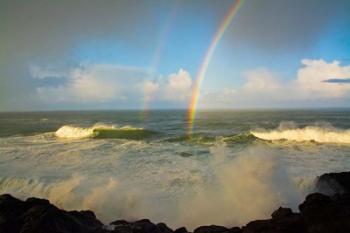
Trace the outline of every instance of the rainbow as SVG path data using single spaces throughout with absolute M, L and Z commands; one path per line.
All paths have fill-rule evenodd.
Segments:
M 177 16 L 178 7 L 176 3 L 166 18 L 164 25 L 157 38 L 157 46 L 154 52 L 152 60 L 149 69 L 149 73 L 150 77 L 152 77 L 156 74 L 164 49 L 165 49 L 166 41 L 171 31 L 171 27 L 175 20 Z M 154 97 L 154 92 L 144 90 L 143 107 L 143 111 L 142 118 L 146 121 L 149 113 L 150 105 L 150 104 Z
M 200 88 L 203 80 L 206 74 L 210 61 L 219 42 L 225 32 L 233 19 L 243 4 L 245 0 L 236 0 L 231 6 L 221 23 L 215 35 L 212 40 L 197 74 L 192 91 L 192 96 L 188 110 L 188 136 L 191 136 L 192 134 L 196 113 L 196 109 L 200 92 Z

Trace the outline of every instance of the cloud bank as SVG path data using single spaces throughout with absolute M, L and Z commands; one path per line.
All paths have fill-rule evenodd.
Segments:
M 39 86 L 36 90 L 36 95 L 42 102 L 53 103 L 63 103 L 68 104 L 73 103 L 77 104 L 82 103 L 107 103 L 116 102 L 134 103 L 141 102 L 142 99 L 150 103 L 154 101 L 159 103 L 160 102 L 181 103 L 185 106 L 191 94 L 192 84 L 192 79 L 190 75 L 186 70 L 182 69 L 175 73 L 169 74 L 168 76 L 156 78 L 149 74 L 146 69 L 135 67 L 122 66 L 113 64 L 89 64 L 76 67 L 69 70 L 59 70 L 42 68 L 35 66 L 30 67 L 32 78 L 37 79 L 52 79 L 57 78 L 64 79 L 64 82 L 58 85 L 49 85 Z
M 64 104 L 97 104 L 118 104 L 123 103 L 128 107 L 148 108 L 163 106 L 187 108 L 192 93 L 193 79 L 188 71 L 181 69 L 168 75 L 155 77 L 144 68 L 123 66 L 112 64 L 85 64 L 66 70 L 42 68 L 35 66 L 29 67 L 33 79 L 46 80 L 61 79 L 60 83 L 53 82 L 54 85 L 44 85 L 37 87 L 35 95 L 42 103 L 53 104 L 57 103 Z M 199 108 L 230 108 L 235 107 L 252 108 L 257 107 L 285 107 L 306 106 L 318 107 L 317 103 L 329 103 L 332 108 L 334 102 L 346 103 L 350 98 L 350 86 L 348 82 L 350 75 L 350 66 L 342 66 L 339 61 L 328 62 L 324 60 L 303 59 L 294 79 L 288 80 L 267 68 L 260 68 L 249 70 L 243 73 L 245 82 L 241 87 L 235 88 L 226 87 L 222 90 L 209 92 L 202 91 L 199 103 Z
M 346 102 L 350 97 L 350 86 L 348 82 L 350 75 L 350 66 L 342 66 L 339 61 L 327 62 L 321 59 L 316 60 L 305 59 L 301 61 L 302 66 L 297 72 L 296 76 L 293 80 L 287 81 L 282 77 L 266 68 L 253 69 L 244 73 L 245 82 L 243 86 L 237 89 L 233 88 L 226 88 L 218 92 L 209 92 L 202 94 L 200 102 L 200 107 L 207 108 L 252 107 L 256 107 L 259 102 L 261 107 L 281 107 L 300 106 L 305 106 L 309 105 L 315 107 L 314 103 L 333 103 L 333 101 L 342 102 Z

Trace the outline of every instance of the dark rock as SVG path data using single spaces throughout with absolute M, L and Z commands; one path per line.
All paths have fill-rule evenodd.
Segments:
M 318 191 L 324 193 L 328 195 L 333 195 L 337 193 L 349 193 L 350 191 L 350 172 L 343 172 L 339 173 L 329 173 L 321 175 L 317 180 L 316 185 L 317 192 Z
M 215 233 L 228 232 L 228 228 L 221 226 L 213 225 L 209 225 L 211 226 L 201 226 L 195 229 L 194 232 L 195 233 Z
M 0 232 L 19 233 L 68 233 L 72 232 L 79 233 L 88 233 L 97 232 L 97 230 L 102 229 L 102 223 L 96 219 L 92 211 L 80 211 L 82 212 L 74 211 L 69 212 L 59 209 L 51 204 L 47 200 L 35 198 L 28 198 L 25 202 L 8 195 L 0 195 L 0 215 L 1 219 L 0 224 Z
M 155 233 L 159 232 L 159 231 L 156 225 L 149 220 L 147 219 L 144 219 L 136 221 L 131 224 L 132 231 L 135 233 Z
M 116 233 L 131 233 L 133 232 L 131 226 L 129 225 L 117 225 L 113 228 L 115 229 L 111 232 Z
M 283 208 L 281 207 L 272 213 L 272 219 L 264 220 L 259 220 L 248 223 L 242 232 L 247 233 L 302 233 L 306 232 L 305 224 L 301 216 L 297 213 L 293 213 L 290 208 Z
M 89 210 L 83 210 L 81 211 L 69 211 L 68 214 L 72 216 L 74 218 L 79 222 L 83 224 L 83 225 L 90 226 L 102 227 L 104 225 L 96 218 L 95 213 Z
M 49 201 L 45 199 L 41 199 L 33 197 L 28 198 L 25 202 L 26 206 L 31 207 L 31 206 L 44 205 L 50 205 L 50 202 Z
M 168 227 L 165 223 L 159 223 L 156 225 L 159 231 L 159 232 L 164 233 L 173 233 L 173 230 Z
M 18 217 L 25 211 L 25 207 L 23 203 L 23 202 L 18 199 L 15 198 L 8 194 L 4 194 L 0 196 L 0 215 L 1 219 L 0 224 L 0 232 L 19 232 L 21 228 L 21 222 L 19 222 Z
M 112 222 L 111 221 L 110 225 L 114 226 L 114 230 L 111 232 L 116 233 L 132 233 L 132 228 L 128 221 L 122 220 L 117 220 Z
M 274 226 L 272 222 L 272 220 L 254 220 L 256 221 L 249 222 L 246 226 L 241 229 L 243 229 L 243 233 L 269 233 L 276 232 L 272 230 L 274 230 Z
M 187 229 L 184 227 L 179 227 L 181 228 L 177 228 L 174 232 L 175 233 L 188 233 Z
M 234 233 L 241 233 L 244 231 L 240 228 L 238 227 L 234 227 L 228 230 L 230 231 L 227 232 Z
M 129 222 L 128 222 L 124 220 L 117 220 L 112 222 L 111 221 L 110 225 L 129 225 Z
M 307 196 L 305 200 L 299 207 L 302 216 L 306 224 L 309 233 L 339 233 L 350 232 L 350 194 L 336 195 L 332 197 L 327 196 L 319 193 L 315 193 Z
M 293 215 L 293 213 L 291 209 L 289 208 L 284 208 L 280 207 L 275 211 L 273 212 L 271 216 L 272 216 L 272 219 L 276 220 L 280 220 L 286 218 L 287 218 Z
M 304 225 L 300 220 L 302 219 L 285 219 L 282 221 L 277 222 L 274 220 L 271 219 L 267 220 L 259 220 L 253 221 L 249 223 L 244 227 L 242 232 L 245 233 L 306 233 L 306 230 Z

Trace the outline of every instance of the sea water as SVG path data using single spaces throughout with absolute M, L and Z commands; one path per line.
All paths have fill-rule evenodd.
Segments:
M 10 193 L 22 199 L 33 196 L 46 198 L 59 207 L 67 209 L 91 209 L 96 213 L 97 217 L 106 223 L 118 219 L 133 220 L 143 218 L 148 218 L 155 222 L 165 222 L 173 227 L 184 226 L 191 228 L 202 224 L 242 225 L 253 219 L 268 218 L 273 210 L 281 206 L 290 207 L 297 210 L 297 206 L 308 192 L 313 191 L 315 178 L 323 173 L 350 170 L 350 111 L 345 109 L 324 109 L 322 110 L 274 110 L 198 111 L 194 126 L 193 133 L 189 136 L 187 114 L 184 110 L 164 110 L 146 112 L 136 111 L 99 111 L 0 113 L 0 193 Z

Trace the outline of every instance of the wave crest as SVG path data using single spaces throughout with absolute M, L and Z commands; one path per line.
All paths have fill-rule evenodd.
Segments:
M 278 129 L 270 130 L 261 130 L 251 131 L 251 134 L 258 138 L 265 140 L 284 140 L 300 142 L 308 141 L 312 141 L 320 143 L 331 143 L 350 144 L 350 129 L 345 130 L 332 127 L 328 125 L 324 126 L 308 126 L 301 128 L 289 128 L 281 127 L 282 123 Z
M 111 125 L 98 123 L 90 127 L 82 127 L 67 125 L 62 126 L 55 132 L 55 136 L 59 138 L 68 139 L 74 139 L 97 138 L 114 138 L 135 139 L 143 139 L 154 134 L 155 132 L 141 128 L 132 127 L 127 125 L 128 126 L 119 127 L 115 125 Z

